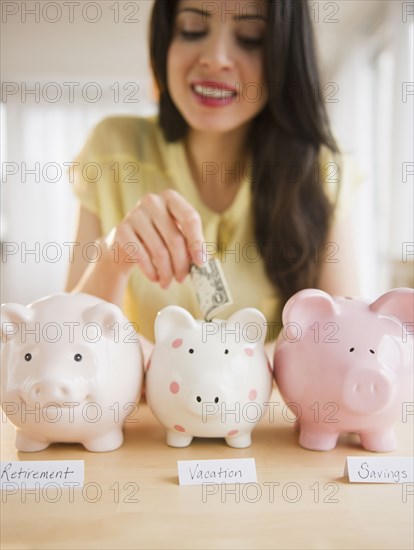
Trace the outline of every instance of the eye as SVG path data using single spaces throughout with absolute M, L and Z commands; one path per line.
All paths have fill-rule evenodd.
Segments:
M 75 354 L 74 356 L 74 360 L 77 362 L 83 361 L 82 360 L 82 355 L 78 353 L 79 354 Z
M 29 353 L 27 353 L 26 355 L 25 353 L 24 359 L 27 361 L 31 361 L 32 357 L 33 356 Z
M 227 349 L 225 349 L 224 353 L 227 354 L 229 353 L 229 350 Z
M 194 349 L 190 348 L 189 351 L 190 354 L 193 354 L 194 353 Z
M 353 347 L 351 347 L 349 351 L 352 352 L 353 352 L 355 348 Z
M 239 36 L 237 39 L 240 45 L 246 49 L 256 49 L 262 47 L 263 43 L 263 39 L 262 38 L 258 38 L 248 37 Z
M 375 354 L 375 351 L 371 349 L 369 350 L 371 354 Z
M 196 397 L 197 402 L 201 402 L 201 397 L 199 396 Z
M 218 403 L 219 402 L 219 398 L 217 396 L 214 400 L 215 403 Z
M 180 32 L 181 37 L 185 39 L 190 41 L 199 39 L 206 35 L 206 31 L 184 31 L 184 30 Z

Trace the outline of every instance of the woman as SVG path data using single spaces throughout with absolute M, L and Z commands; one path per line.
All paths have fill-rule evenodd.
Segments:
M 79 156 L 75 188 L 81 202 L 77 239 L 67 289 L 90 293 L 122 306 L 137 325 L 147 354 L 152 348 L 154 315 L 163 307 L 172 303 L 185 307 L 196 317 L 201 317 L 188 273 L 192 262 L 201 265 L 207 252 L 219 257 L 235 302 L 225 315 L 246 306 L 259 307 L 270 323 L 269 342 L 275 338 L 283 304 L 294 292 L 307 287 L 318 287 L 332 294 L 357 294 L 357 288 L 346 212 L 351 186 L 329 126 L 321 95 L 308 6 L 305 1 L 275 0 L 236 0 L 206 2 L 199 0 L 155 0 L 152 17 L 150 39 L 151 64 L 159 90 L 160 108 L 159 118 L 117 117 L 106 119 L 95 128 Z M 91 261 L 83 251 L 92 240 L 99 245 L 99 259 Z M 91 165 L 97 173 L 90 177 Z

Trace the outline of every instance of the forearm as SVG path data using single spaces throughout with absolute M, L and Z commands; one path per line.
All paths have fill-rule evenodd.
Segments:
M 72 289 L 68 289 L 72 292 L 81 292 L 93 295 L 107 301 L 115 304 L 122 309 L 124 296 L 130 272 L 121 270 L 103 241 L 99 240 L 98 242 L 102 251 L 102 255 L 99 261 L 89 264 L 78 283 Z M 154 344 L 139 333 L 139 339 L 141 344 L 144 357 L 144 364 L 146 365 L 153 350 Z
M 102 237 L 102 229 L 99 217 L 81 206 L 79 214 L 78 228 L 75 241 L 83 245 L 74 248 L 72 252 L 73 258 L 69 269 L 65 292 L 81 292 L 93 295 L 104 300 L 115 304 L 122 309 L 127 284 L 132 269 L 138 269 L 137 263 L 130 263 L 129 248 L 122 245 L 134 242 L 134 234 L 121 235 L 124 239 L 119 242 L 114 232 L 106 237 Z M 100 253 L 99 261 L 86 263 L 84 255 L 79 252 L 88 243 L 95 242 Z M 146 365 L 154 347 L 154 343 L 139 334 L 139 337 Z M 126 251 L 125 255 L 113 253 L 115 250 Z
M 114 257 L 108 249 L 103 239 L 97 242 L 102 253 L 101 257 L 95 262 L 89 264 L 83 273 L 76 285 L 72 288 L 68 288 L 68 291 L 75 292 L 82 292 L 96 296 L 102 299 L 115 304 L 122 308 L 124 296 L 129 276 L 130 271 L 120 269 L 120 266 L 114 261 Z

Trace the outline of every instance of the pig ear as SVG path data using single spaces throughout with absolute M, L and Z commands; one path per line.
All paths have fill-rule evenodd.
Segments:
M 414 290 L 410 288 L 397 288 L 385 293 L 369 306 L 370 310 L 382 316 L 394 316 L 400 321 L 406 323 L 414 323 Z
M 291 322 L 315 321 L 321 316 L 333 316 L 339 313 L 338 307 L 331 296 L 326 292 L 316 289 L 305 289 L 294 294 L 285 305 L 283 311 L 282 316 L 283 326 Z
M 159 311 L 155 321 L 155 326 L 154 328 L 156 341 L 162 341 L 176 335 L 179 329 L 193 329 L 199 327 L 196 321 L 188 311 L 178 306 L 171 305 L 166 307 Z
M 13 325 L 18 325 L 30 321 L 33 317 L 34 313 L 32 309 L 26 306 L 16 303 L 6 303 L 1 306 L 1 328 L 2 340 L 12 338 L 18 331 L 13 329 Z
M 265 316 L 256 308 L 244 308 L 231 315 L 227 320 L 226 325 L 233 324 L 239 324 L 244 340 L 251 342 L 264 342 L 266 335 L 267 329 Z
M 114 304 L 107 302 L 102 302 L 85 310 L 83 314 L 83 320 L 87 323 L 97 323 L 106 336 L 115 334 L 113 325 L 116 323 L 122 323 L 124 320 L 124 316 L 120 308 Z M 123 328 L 123 326 L 119 328 Z

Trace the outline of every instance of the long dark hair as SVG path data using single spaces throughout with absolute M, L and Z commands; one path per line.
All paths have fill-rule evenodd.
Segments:
M 267 275 L 279 292 L 282 306 L 292 294 L 303 288 L 316 286 L 321 264 L 316 253 L 326 241 L 334 207 L 326 196 L 323 185 L 323 174 L 318 162 L 321 146 L 326 146 L 336 156 L 338 149 L 329 127 L 328 119 L 320 89 L 320 79 L 316 58 L 312 24 L 307 0 L 268 0 L 268 25 L 264 48 L 265 81 L 268 85 L 269 99 L 266 106 L 252 121 L 249 138 L 253 160 L 252 182 L 254 226 L 256 240 L 264 259 Z M 171 99 L 167 85 L 167 54 L 172 38 L 177 0 L 155 0 L 150 27 L 150 47 L 151 61 L 160 96 L 159 121 L 167 141 L 175 141 L 186 137 L 188 125 Z

